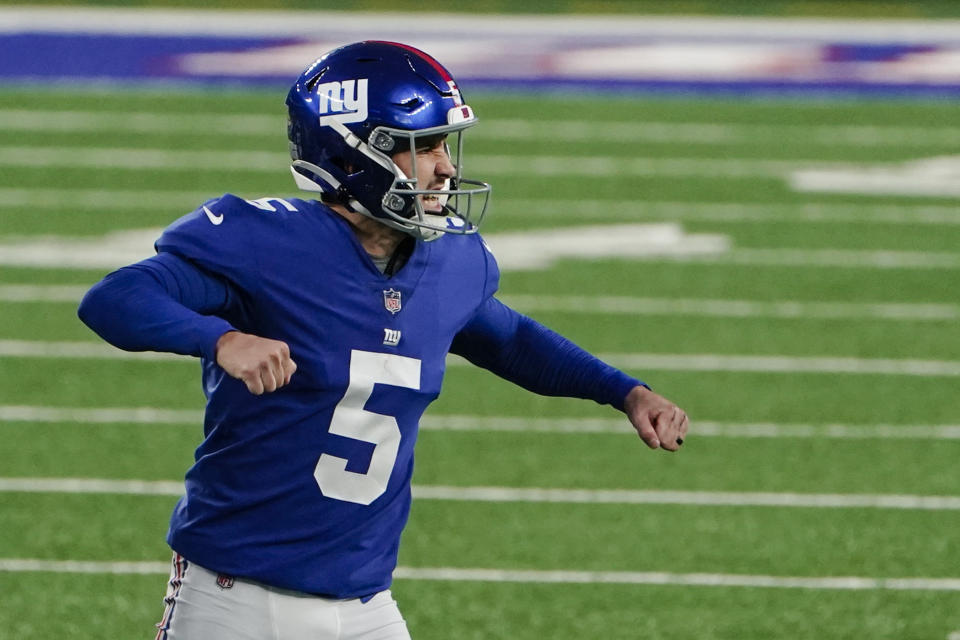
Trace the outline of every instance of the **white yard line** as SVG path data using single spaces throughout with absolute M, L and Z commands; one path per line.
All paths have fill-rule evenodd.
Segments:
M 167 424 L 202 425 L 204 415 L 202 410 L 181 410 L 147 407 L 125 408 L 63 408 L 11 405 L 0 405 L 0 422 L 23 422 L 93 424 Z
M 171 211 L 171 215 L 178 210 L 188 211 L 221 194 L 209 191 L 151 190 L 94 189 L 76 188 L 59 189 L 49 188 L 7 188 L 0 188 L 0 208 L 21 208 L 37 211 L 64 208 L 71 210 L 78 209 L 128 210 L 135 214 L 146 209 L 154 210 L 158 209 Z
M 193 359 L 188 356 L 167 353 L 149 352 L 129 352 L 121 350 L 103 342 L 83 341 L 37 341 L 15 340 L 0 340 L 0 357 L 55 358 L 103 359 L 110 360 L 131 360 L 189 362 Z
M 850 576 L 832 577 L 781 576 L 738 574 L 605 571 L 545 570 L 511 570 L 480 568 L 429 567 L 413 567 L 399 566 L 394 572 L 394 577 L 401 580 L 546 584 L 597 584 L 664 585 L 714 587 L 784 588 L 822 590 L 960 591 L 960 579 L 916 577 L 906 578 L 885 578 Z M 11 558 L 0 558 L 0 572 L 29 572 L 103 574 L 168 575 L 171 568 L 168 562 L 71 561 Z
M 656 262 L 692 263 L 718 265 L 743 265 L 767 267 L 864 269 L 893 270 L 960 270 L 960 252 L 774 248 L 725 248 L 726 237 L 708 234 L 685 234 L 680 230 L 677 241 L 662 245 L 625 244 L 612 228 L 610 245 L 615 245 L 617 255 L 608 259 L 645 263 Z M 101 238 L 67 238 L 59 236 L 47 236 L 34 239 L 0 237 L 0 264 L 45 268 L 101 269 L 115 268 L 153 255 L 150 246 L 161 231 L 148 229 L 113 233 Z M 506 242 L 506 251 L 501 252 L 501 270 L 535 270 L 551 268 L 556 260 L 562 257 L 589 259 L 599 259 L 596 248 L 588 245 L 576 246 L 571 243 L 576 231 L 565 231 L 563 243 L 548 243 L 524 256 L 516 250 L 523 233 L 491 234 L 486 237 L 494 253 L 498 252 L 497 241 Z M 684 237 L 689 240 L 689 244 L 678 241 Z
M 827 162 L 811 159 L 786 160 L 782 159 L 730 158 L 607 156 L 505 155 L 498 156 L 479 155 L 470 157 L 471 170 L 478 175 L 532 175 L 541 177 L 568 176 L 608 178 L 629 176 L 634 177 L 656 176 L 735 179 L 784 178 L 792 172 L 807 168 L 822 170 L 836 169 L 843 170 L 855 168 L 851 162 Z M 4 157 L 0 147 L 0 161 Z
M 859 148 L 867 146 L 894 146 L 901 149 L 912 147 L 927 149 L 932 145 L 960 145 L 960 127 L 913 127 L 870 125 L 817 125 L 787 124 L 767 125 L 734 123 L 654 121 L 637 122 L 633 121 L 541 120 L 506 119 L 492 120 L 483 119 L 483 125 L 471 133 L 471 137 L 516 140 L 554 140 L 567 142 L 652 143 L 679 143 L 701 145 L 755 144 L 767 140 L 807 145 L 848 146 Z M 0 110 L 0 127 L 4 120 Z
M 960 268 L 960 253 L 953 252 L 870 250 L 767 248 L 735 248 L 723 253 L 708 255 L 702 254 L 638 257 L 633 260 L 685 262 L 689 263 L 764 266 L 778 266 L 802 268 L 820 267 L 883 269 L 912 269 L 951 270 Z
M 413 486 L 414 499 L 489 502 L 552 503 L 577 504 L 663 504 L 668 505 L 842 508 L 908 509 L 946 511 L 960 510 L 960 496 L 877 495 L 873 494 L 809 494 L 758 492 L 602 490 L 488 487 Z
M 935 496 L 875 494 L 806 494 L 794 493 L 646 490 L 597 490 L 544 488 L 428 486 L 413 485 L 413 495 L 416 500 L 443 500 L 448 501 L 635 505 L 648 504 L 723 507 L 848 508 L 947 511 L 960 511 L 960 496 Z M 184 490 L 182 482 L 75 478 L 0 477 L 0 492 L 94 494 L 181 496 Z
M 641 572 L 510 570 L 492 569 L 428 568 L 399 567 L 393 575 L 399 579 L 450 581 L 510 582 L 521 583 L 673 585 L 715 587 L 787 588 L 824 590 L 911 590 L 960 591 L 960 578 L 877 578 L 848 576 L 842 577 L 794 577 L 736 574 Z
M 919 321 L 930 320 L 960 320 L 960 304 L 905 303 L 865 303 L 786 301 L 762 301 L 691 298 L 653 298 L 618 296 L 577 296 L 515 295 L 498 296 L 506 303 L 524 312 L 541 311 L 586 314 L 671 315 L 748 318 L 837 319 Z
M 0 492 L 88 494 L 141 495 L 164 496 L 180 496 L 184 494 L 184 483 L 180 481 L 117 480 L 88 478 L 9 478 L 0 478 Z
M 868 375 L 889 375 L 951 377 L 960 376 L 960 361 L 921 360 L 917 359 L 888 359 L 800 356 L 758 355 L 620 353 L 597 353 L 599 358 L 618 368 L 637 370 L 714 371 L 780 373 L 814 373 Z M 447 361 L 448 366 L 465 366 L 470 364 L 464 359 L 456 356 L 450 356 Z
M 909 204 L 896 205 L 884 203 L 863 204 L 830 203 L 824 202 L 778 203 L 677 201 L 619 200 L 553 200 L 545 198 L 512 198 L 497 202 L 498 210 L 508 215 L 547 217 L 553 220 L 579 219 L 583 221 L 601 219 L 622 222 L 637 220 L 700 221 L 737 223 L 744 222 L 795 222 L 837 224 L 901 224 L 960 225 L 960 211 L 956 206 Z
M 117 110 L 92 111 L 86 110 L 42 110 L 0 108 L 0 130 L 54 132 L 153 133 L 171 134 L 180 133 L 212 134 L 234 137 L 262 136 L 282 141 L 286 136 L 286 111 L 279 110 L 273 115 L 261 113 L 184 113 L 180 114 L 160 112 Z M 916 132 L 923 137 L 922 130 Z
M 506 303 L 524 312 L 542 311 L 581 314 L 700 316 L 744 318 L 837 319 L 906 321 L 939 321 L 960 319 L 960 305 L 928 303 L 863 303 L 788 301 L 760 301 L 694 298 L 656 298 L 617 296 L 582 296 L 508 295 L 497 296 Z M 84 285 L 0 285 L 0 302 L 55 302 L 78 303 L 89 287 Z
M 960 361 L 834 357 L 799 357 L 768 355 L 750 356 L 746 355 L 680 354 L 613 353 L 601 354 L 597 356 L 616 367 L 639 370 L 719 371 L 742 372 L 851 374 L 856 375 L 891 375 L 949 377 L 960 377 Z
M 799 124 L 765 125 L 732 123 L 652 121 L 618 121 L 483 119 L 483 126 L 471 131 L 471 139 L 544 140 L 567 142 L 654 143 L 680 142 L 697 145 L 753 144 L 766 139 L 810 145 L 847 146 L 888 146 L 929 149 L 931 145 L 960 145 L 960 127 L 914 127 L 871 125 L 807 125 Z M 138 133 L 195 133 L 250 137 L 255 136 L 282 140 L 285 135 L 286 116 L 282 113 L 272 115 L 260 112 L 208 114 L 184 114 L 146 111 L 33 110 L 0 108 L 0 130 L 12 131 Z
M 904 425 L 882 424 L 860 425 L 838 424 L 762 423 L 737 423 L 702 420 L 697 419 L 693 424 L 691 435 L 695 437 L 766 438 L 871 439 L 917 439 L 950 440 L 960 439 L 960 425 Z M 528 418 L 507 416 L 431 415 L 425 415 L 421 421 L 420 429 L 428 431 L 480 431 L 534 433 L 600 433 L 623 434 L 630 433 L 630 429 L 622 418 Z M 0 408 L 0 419 L 4 409 Z
M 576 218 L 581 220 L 608 219 L 620 221 L 705 221 L 734 223 L 743 222 L 790 222 L 840 224 L 893 224 L 960 225 L 960 211 L 954 206 L 910 204 L 896 205 L 879 203 L 866 205 L 819 202 L 809 202 L 792 204 L 776 203 L 621 200 L 553 200 L 542 198 L 512 198 L 496 202 L 499 211 L 506 215 L 549 217 L 556 220 Z M 97 189 L 75 188 L 60 189 L 0 187 L 0 208 L 23 208 L 32 211 L 66 208 L 142 211 L 146 206 L 152 209 L 189 210 L 219 194 L 207 191 Z
M 77 573 L 82 574 L 132 574 L 139 575 L 162 574 L 170 574 L 170 562 L 124 562 L 120 561 L 110 562 L 84 561 L 65 561 L 34 559 L 3 558 L 0 562 L 0 571 L 7 572 Z
M 89 288 L 89 285 L 22 285 L 9 284 L 0 286 L 0 302 L 14 303 L 21 302 L 27 303 L 40 302 L 59 302 L 78 303 Z
M 474 155 L 470 157 L 471 168 L 476 174 L 509 175 L 565 176 L 570 175 L 607 177 L 630 176 L 676 176 L 736 178 L 784 178 L 792 171 L 806 169 L 854 169 L 858 166 L 847 162 L 826 162 L 813 159 L 784 160 L 780 159 L 670 157 L 568 156 L 538 155 L 528 156 L 506 155 Z M 205 171 L 240 171 L 263 172 L 286 171 L 290 156 L 282 152 L 251 150 L 211 151 L 108 147 L 38 147 L 0 146 L 0 166 L 49 168 L 54 167 L 134 170 L 159 169 Z
M 38 168 L 62 167 L 67 168 L 143 170 L 225 171 L 275 172 L 286 171 L 290 161 L 288 154 L 271 151 L 203 151 L 138 148 L 48 147 L 28 147 L 0 146 L 0 166 L 23 168 L 31 167 Z
M 893 375 L 939 377 L 960 377 L 960 361 L 934 360 L 788 356 L 772 355 L 668 354 L 638 353 L 599 353 L 598 357 L 617 367 L 639 370 L 717 371 L 783 373 L 818 373 L 868 375 Z M 89 341 L 46 341 L 0 340 L 0 357 L 56 358 L 150 360 L 189 362 L 191 357 L 172 354 L 151 352 L 126 352 L 104 343 Z M 470 365 L 464 358 L 450 355 L 446 361 L 449 368 Z
M 960 440 L 960 425 L 827 424 L 771 423 L 732 423 L 697 419 L 693 433 L 698 437 L 763 438 L 875 439 Z M 0 422 L 56 423 L 93 425 L 102 424 L 163 424 L 197 427 L 203 423 L 203 410 L 181 410 L 147 407 L 105 407 L 95 408 L 0 405 Z M 627 434 L 631 432 L 622 418 L 530 418 L 511 416 L 424 415 L 419 426 L 423 431 L 454 431 L 538 433 L 544 434 L 589 433 Z

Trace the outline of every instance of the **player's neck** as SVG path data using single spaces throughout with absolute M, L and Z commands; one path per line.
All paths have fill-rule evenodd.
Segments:
M 366 216 L 350 211 L 340 205 L 334 205 L 330 208 L 347 220 L 365 251 L 373 257 L 378 258 L 386 258 L 393 255 L 402 241 L 409 237 L 404 232 L 394 229 Z

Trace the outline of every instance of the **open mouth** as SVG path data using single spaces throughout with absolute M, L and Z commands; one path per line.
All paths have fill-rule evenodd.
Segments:
M 438 194 L 434 195 L 430 194 L 421 194 L 421 201 L 424 207 L 433 210 L 441 210 L 446 200 L 445 194 Z

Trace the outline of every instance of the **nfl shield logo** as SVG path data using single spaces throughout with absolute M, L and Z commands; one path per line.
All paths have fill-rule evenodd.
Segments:
M 220 573 L 222 574 L 218 574 L 216 582 L 218 586 L 222 589 L 229 589 L 233 587 L 234 583 L 233 577 Z
M 392 288 L 383 291 L 384 301 L 384 305 L 387 310 L 393 314 L 395 314 L 401 310 L 401 292 Z

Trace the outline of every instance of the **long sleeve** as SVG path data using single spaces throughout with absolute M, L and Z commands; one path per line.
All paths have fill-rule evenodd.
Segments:
M 80 303 L 78 315 L 83 322 L 110 344 L 129 351 L 162 351 L 215 359 L 215 345 L 221 334 L 234 329 L 229 322 L 213 314 L 228 309 L 234 294 L 226 282 L 169 253 L 162 253 L 113 272 L 91 288 Z
M 485 303 L 478 313 L 456 337 L 451 347 L 451 352 L 464 357 L 471 362 L 531 391 L 543 395 L 590 399 L 623 410 L 623 401 L 631 389 L 644 383 L 603 362 L 569 340 L 491 297 Z

